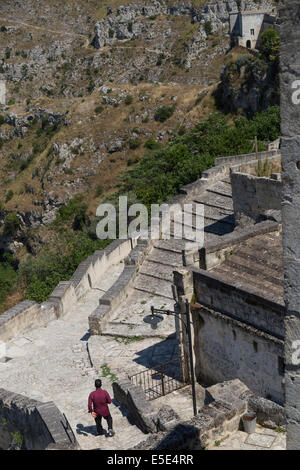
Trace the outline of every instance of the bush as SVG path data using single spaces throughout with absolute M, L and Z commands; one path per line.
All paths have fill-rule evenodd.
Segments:
M 247 153 L 251 153 L 253 149 L 254 136 L 257 135 L 259 151 L 266 149 L 264 142 L 274 140 L 279 136 L 280 124 L 279 107 L 271 107 L 265 112 L 257 113 L 251 121 L 245 118 L 237 119 L 232 126 L 221 113 L 216 113 L 181 136 L 175 137 L 168 146 L 163 147 L 152 139 L 146 142 L 145 147 L 150 148 L 153 152 L 146 153 L 138 164 L 124 172 L 122 177 L 120 194 L 132 192 L 137 200 L 149 207 L 150 204 L 161 203 L 176 195 L 181 187 L 196 180 L 201 177 L 202 172 L 214 166 L 215 158 L 217 157 Z M 160 145 L 159 149 L 153 150 L 154 143 Z
M 208 20 L 206 20 L 204 24 L 204 29 L 206 34 L 208 35 L 212 34 L 212 25 L 210 21 Z
M 141 144 L 140 140 L 138 139 L 130 139 L 129 142 L 129 147 L 130 149 L 134 149 L 138 148 Z
M 5 202 L 9 202 L 12 198 L 14 194 L 15 193 L 11 190 L 9 190 L 6 195 L 6 197 Z
M 155 120 L 158 121 L 163 122 L 169 118 L 173 115 L 175 109 L 175 105 L 171 105 L 173 106 L 162 106 L 156 110 L 154 117 Z
M 279 57 L 280 39 L 279 34 L 273 29 L 267 29 L 262 33 L 261 38 L 259 49 L 262 55 L 266 60 L 272 62 Z
M 95 113 L 98 114 L 100 114 L 104 109 L 104 107 L 102 106 L 97 106 L 95 109 Z
M 89 256 L 96 250 L 105 248 L 111 241 L 109 240 L 93 240 L 86 231 L 69 234 L 65 233 L 62 237 L 55 253 L 45 248 L 37 259 L 31 256 L 21 263 L 19 269 L 19 276 L 21 281 L 25 284 L 26 288 L 25 298 L 29 300 L 33 300 L 37 302 L 42 302 L 46 300 L 59 282 L 70 279 L 79 264 Z
M 129 105 L 133 103 L 133 97 L 132 95 L 128 95 L 126 96 L 124 101 L 126 105 Z
M 5 123 L 5 119 L 3 115 L 0 115 L 0 126 L 4 124 Z
M 103 193 L 103 189 L 101 185 L 98 185 L 95 192 L 96 197 L 100 197 Z
M 3 231 L 4 235 L 11 235 L 15 234 L 18 230 L 20 226 L 20 221 L 16 213 L 11 213 L 7 214 L 4 220 L 4 222 Z
M 162 147 L 162 144 L 158 142 L 152 137 L 146 141 L 144 145 L 145 148 L 152 150 L 158 149 Z

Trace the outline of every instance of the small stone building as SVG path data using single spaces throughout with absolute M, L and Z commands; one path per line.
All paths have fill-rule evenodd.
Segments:
M 275 8 L 271 10 L 251 10 L 231 12 L 229 16 L 230 32 L 231 37 L 234 44 L 251 49 L 255 49 L 259 42 L 262 33 L 267 29 L 274 28 L 276 21 L 276 13 Z
M 0 105 L 5 105 L 6 103 L 6 85 L 5 81 L 0 81 Z

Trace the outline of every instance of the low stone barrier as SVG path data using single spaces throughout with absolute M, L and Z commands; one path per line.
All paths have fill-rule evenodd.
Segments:
M 209 270 L 221 264 L 229 253 L 235 248 L 243 242 L 253 237 L 267 233 L 276 232 L 280 230 L 280 226 L 278 222 L 269 221 L 265 221 L 257 224 L 237 229 L 230 233 L 223 235 L 220 241 L 208 243 L 199 250 L 183 250 L 182 253 L 184 266 L 198 266 L 202 269 Z
M 12 339 L 16 336 L 36 327 L 45 326 L 51 321 L 63 316 L 75 308 L 78 301 L 99 279 L 105 270 L 110 266 L 126 258 L 137 245 L 138 239 L 129 239 L 127 240 L 116 240 L 103 250 L 98 250 L 80 264 L 69 281 L 63 281 L 59 283 L 49 297 L 48 301 L 41 304 L 31 301 L 23 301 L 0 315 L 0 341 L 6 342 Z M 129 268 L 122 278 L 120 282 L 124 282 L 126 275 L 130 269 Z M 107 305 L 104 305 L 104 310 L 106 310 Z M 113 297 L 113 290 L 110 295 Z
M 30 450 L 45 450 L 50 445 L 54 445 L 57 449 L 61 448 L 76 449 L 79 447 L 75 436 L 69 424 L 53 402 L 43 403 L 30 399 L 27 397 L 10 392 L 0 388 L 0 449 L 4 450 L 15 447 Z
M 145 433 L 153 433 L 157 432 L 157 414 L 152 407 L 150 402 L 148 401 L 142 388 L 134 385 L 128 378 L 112 384 L 114 397 L 121 406 L 125 407 L 130 416 L 138 427 Z
M 105 294 L 99 299 L 99 305 L 92 313 L 89 317 L 89 327 L 92 335 L 100 335 L 105 328 L 115 308 L 131 293 L 138 270 L 139 265 L 142 263 L 151 245 L 151 241 L 139 239 L 135 247 L 125 259 L 125 266 L 123 271 L 117 280 Z
M 236 379 L 215 385 L 206 389 L 206 404 L 194 418 L 184 422 L 176 421 L 172 427 L 166 431 L 156 433 L 150 436 L 144 441 L 135 446 L 132 450 L 172 450 L 176 451 L 185 450 L 195 450 L 204 449 L 208 446 L 215 443 L 216 440 L 220 440 L 241 428 L 241 418 L 243 414 L 249 411 L 255 411 L 257 414 L 257 422 L 263 426 L 272 428 L 285 425 L 284 414 L 282 407 L 268 400 L 255 396 L 240 380 Z

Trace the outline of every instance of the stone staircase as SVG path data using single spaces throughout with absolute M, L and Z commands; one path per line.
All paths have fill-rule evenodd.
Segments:
M 160 308 L 173 309 L 174 303 L 172 292 L 173 271 L 183 267 L 182 251 L 190 238 L 174 239 L 174 229 L 176 224 L 171 223 L 171 239 L 154 241 L 152 248 L 140 268 L 134 284 L 133 292 L 118 308 L 102 334 L 110 337 L 117 335 L 124 337 L 145 336 L 167 337 L 175 332 L 174 317 L 167 317 L 158 326 L 156 330 L 151 330 L 150 326 L 142 320 L 149 313 L 151 305 Z M 204 204 L 204 235 L 205 243 L 217 240 L 223 235 L 231 232 L 234 228 L 234 220 L 230 178 L 218 182 L 202 192 L 200 196 L 182 199 L 180 204 L 191 204 L 192 226 L 195 230 L 196 205 Z
M 242 287 L 254 289 L 255 293 L 276 302 L 282 303 L 283 295 L 283 290 L 282 253 L 282 244 L 281 235 L 274 233 L 269 233 L 251 238 L 241 244 L 240 247 L 232 251 L 223 263 L 213 270 L 214 273 L 220 275 L 228 281 L 238 282 Z M 266 259 L 271 259 L 266 266 Z M 274 259 L 274 253 L 278 254 Z

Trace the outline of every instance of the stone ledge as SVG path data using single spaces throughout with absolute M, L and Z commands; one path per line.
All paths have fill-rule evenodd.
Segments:
M 220 241 L 207 243 L 204 247 L 200 248 L 200 250 L 182 251 L 183 259 L 183 266 L 193 266 L 197 263 L 201 269 L 209 270 L 216 267 L 222 263 L 229 252 L 234 248 L 243 242 L 258 235 L 279 231 L 281 226 L 278 222 L 268 221 L 264 221 L 251 226 L 237 229 L 230 233 L 223 235 Z
M 78 448 L 78 443 L 74 434 L 69 424 L 53 402 L 43 403 L 31 399 L 25 396 L 13 393 L 0 388 L 0 422 L 5 422 L 9 433 L 13 434 L 17 432 L 21 434 L 23 441 L 23 448 L 30 450 L 44 450 L 51 444 L 55 445 L 57 449 L 67 445 L 71 448 Z

